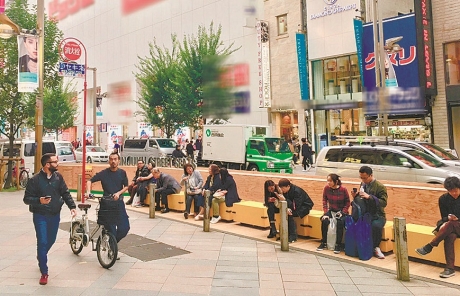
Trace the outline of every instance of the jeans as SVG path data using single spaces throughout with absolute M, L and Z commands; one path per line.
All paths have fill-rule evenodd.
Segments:
M 156 207 L 160 207 L 160 196 L 161 198 L 161 202 L 166 210 L 167 207 L 168 209 L 168 201 L 167 196 L 175 193 L 174 189 L 168 189 L 168 188 L 158 192 L 160 191 L 156 191 L 155 193 L 155 197 Z
M 202 194 L 197 194 L 195 195 L 187 195 L 186 200 L 186 207 L 185 212 L 187 213 L 191 213 L 191 207 L 192 199 L 194 202 L 194 208 L 193 212 L 195 213 L 199 212 L 199 207 L 204 207 L 204 196 L 203 198 Z
M 379 247 L 379 244 L 380 246 L 382 236 L 383 228 L 384 227 L 386 222 L 386 218 L 382 217 L 378 217 L 378 219 L 375 219 L 371 221 L 372 233 L 373 248 Z
M 56 241 L 57 234 L 59 226 L 60 218 L 60 214 L 52 216 L 47 216 L 36 213 L 33 213 L 33 221 L 36 233 L 37 243 L 37 256 L 40 270 L 42 274 L 48 274 L 47 257 L 48 252 Z
M 124 200 L 120 200 L 119 211 L 119 216 L 116 224 L 112 224 L 104 225 L 105 228 L 116 237 L 117 242 L 118 242 L 125 237 L 128 233 L 130 229 L 129 218 L 126 212 L 125 205 L 123 201 Z
M 454 241 L 460 236 L 460 221 L 456 221 L 448 221 L 438 232 L 435 237 L 430 244 L 433 246 L 438 246 L 441 241 L 444 240 L 444 248 L 446 263 L 446 268 L 454 269 L 455 257 Z

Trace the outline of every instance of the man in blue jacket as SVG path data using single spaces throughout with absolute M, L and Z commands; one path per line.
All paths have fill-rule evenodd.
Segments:
M 76 206 L 71 196 L 67 186 L 61 174 L 57 173 L 58 167 L 57 155 L 51 153 L 43 154 L 41 159 L 42 169 L 30 179 L 27 185 L 23 200 L 25 204 L 29 205 L 29 209 L 33 214 L 33 221 L 35 228 L 37 240 L 37 258 L 39 267 L 42 275 L 39 281 L 40 285 L 46 285 L 48 280 L 47 254 L 56 240 L 60 219 L 61 208 L 64 203 L 69 207 L 72 217 L 76 217 Z

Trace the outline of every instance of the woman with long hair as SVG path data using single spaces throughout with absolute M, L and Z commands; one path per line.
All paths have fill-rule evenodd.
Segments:
M 236 183 L 232 175 L 231 176 L 226 168 L 221 168 L 220 171 L 221 184 L 221 188 L 217 190 L 217 191 L 221 197 L 216 197 L 215 193 L 212 200 L 213 217 L 209 223 L 216 223 L 221 220 L 219 212 L 219 204 L 225 202 L 227 207 L 232 207 L 235 202 L 239 202 L 241 200 L 238 195 Z
M 195 170 L 191 164 L 187 163 L 183 166 L 184 172 L 181 179 L 181 185 L 186 185 L 186 208 L 184 214 L 185 219 L 188 219 L 189 216 L 194 216 L 197 211 L 195 209 L 200 209 L 196 219 L 198 220 L 203 218 L 204 210 L 204 199 L 202 193 L 202 189 L 204 182 L 200 172 Z M 196 208 L 191 212 L 191 207 L 192 199 L 194 202 L 194 208 Z
M 272 238 L 276 237 L 277 231 L 275 222 L 275 213 L 279 213 L 278 205 L 280 200 L 285 200 L 284 196 L 282 196 L 282 192 L 278 185 L 272 180 L 267 180 L 264 184 L 264 204 L 267 208 L 267 212 L 270 224 L 270 232 L 267 238 Z

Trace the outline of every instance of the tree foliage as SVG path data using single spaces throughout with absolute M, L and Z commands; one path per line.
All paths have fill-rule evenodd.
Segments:
M 13 37 L 9 39 L 0 39 L 0 117 L 3 127 L 0 132 L 10 140 L 10 157 L 13 157 L 13 142 L 15 137 L 20 129 L 26 122 L 28 118 L 35 108 L 35 101 L 28 99 L 26 94 L 18 92 L 18 51 L 17 38 Z M 57 86 L 60 80 L 56 78 L 57 69 L 56 65 L 59 58 L 58 49 L 59 43 L 62 38 L 63 34 L 59 29 L 55 21 L 49 20 L 45 19 L 45 42 L 44 46 L 45 50 L 44 55 L 45 66 L 44 71 L 44 82 L 45 88 Z M 32 29 L 36 28 L 37 18 L 37 11 L 36 6 L 29 6 L 26 0 L 11 0 L 5 13 L 10 19 L 22 28 L 27 29 Z M 11 161 L 8 166 L 8 170 L 11 171 Z
M 171 50 L 158 46 L 155 41 L 150 46 L 149 56 L 140 59 L 136 76 L 141 84 L 141 94 L 138 102 L 145 120 L 155 126 L 162 128 L 167 137 L 171 137 L 176 129 L 184 126 L 197 127 L 204 110 L 208 110 L 205 115 L 228 119 L 230 107 L 233 101 L 228 87 L 223 86 L 220 82 L 220 76 L 223 70 L 222 66 L 226 57 L 238 49 L 232 49 L 233 43 L 226 47 L 221 40 L 221 25 L 216 32 L 212 22 L 208 30 L 204 26 L 199 26 L 197 36 L 184 36 L 181 43 L 175 34 L 171 35 L 173 46 Z M 215 97 L 219 100 L 212 101 Z M 203 106 L 207 106 L 203 111 Z

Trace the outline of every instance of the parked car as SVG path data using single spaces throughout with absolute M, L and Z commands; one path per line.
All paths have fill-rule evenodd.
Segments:
M 76 162 L 76 158 L 72 148 L 71 148 L 67 146 L 63 146 L 59 147 L 56 147 L 56 156 L 58 157 L 58 161 L 61 163 L 74 163 Z
M 150 158 L 167 157 L 171 157 L 172 153 L 175 149 L 177 143 L 174 139 L 162 138 L 129 138 L 125 140 L 123 148 L 121 155 L 124 158 L 144 158 L 148 161 Z
M 109 153 L 107 152 L 102 148 L 98 146 L 86 146 L 86 161 L 87 163 L 98 162 L 108 162 L 109 157 Z M 83 156 L 83 147 L 80 147 L 75 150 L 76 160 L 78 162 L 82 162 Z
M 388 143 L 391 145 L 409 147 L 414 149 L 428 154 L 443 162 L 448 166 L 456 166 L 460 167 L 460 159 L 444 149 L 434 144 L 426 142 L 406 140 L 396 139 Z
M 366 165 L 372 168 L 377 179 L 426 183 L 442 184 L 445 178 L 452 176 L 456 176 L 460 178 L 460 170 L 455 167 L 450 167 L 437 159 L 427 154 L 411 148 L 399 146 L 383 145 L 362 145 L 350 146 L 329 146 L 325 147 L 319 152 L 316 163 L 316 169 L 315 174 L 324 176 L 332 173 L 336 173 L 343 177 L 352 177 L 357 178 L 360 166 Z

